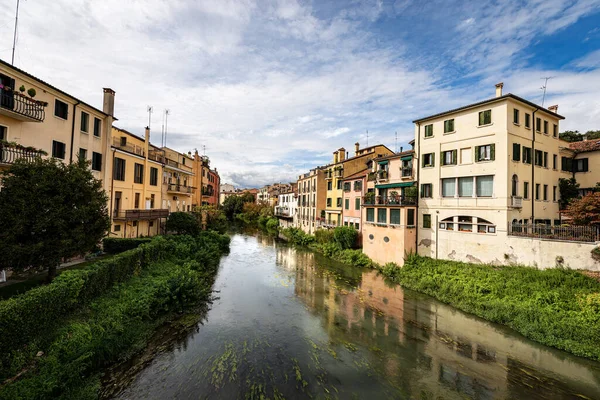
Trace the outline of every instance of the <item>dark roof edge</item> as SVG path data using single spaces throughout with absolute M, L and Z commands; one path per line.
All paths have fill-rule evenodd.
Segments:
M 565 119 L 565 117 L 559 114 L 553 112 L 534 103 L 515 95 L 511 93 L 502 96 L 489 99 L 474 103 L 461 107 L 436 114 L 425 117 L 419 119 L 413 120 L 413 123 L 418 123 L 450 114 L 468 109 L 477 107 L 485 104 L 489 104 L 505 100 L 511 98 L 526 104 L 541 111 L 543 111 L 549 115 L 556 117 L 560 119 Z

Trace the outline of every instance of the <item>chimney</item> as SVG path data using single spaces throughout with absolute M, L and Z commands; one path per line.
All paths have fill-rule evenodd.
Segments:
M 112 89 L 108 88 L 104 88 L 103 90 L 104 94 L 103 101 L 103 112 L 109 115 L 114 116 L 114 101 L 115 93 Z
M 338 151 L 338 161 L 344 161 L 345 159 L 346 152 L 344 148 L 340 148 Z
M 503 82 L 501 82 L 495 85 L 496 89 L 496 97 L 500 97 L 502 96 Z
M 548 107 L 548 110 L 554 113 L 557 113 L 558 111 L 558 105 L 553 105 Z
M 334 164 L 338 163 L 338 152 L 336 151 L 334 152 L 333 153 L 333 162 Z
M 356 142 L 355 145 L 355 156 L 358 155 L 359 149 L 360 149 L 360 145 L 359 142 Z
M 403 147 L 401 145 L 400 149 L 400 153 L 404 152 L 403 151 Z

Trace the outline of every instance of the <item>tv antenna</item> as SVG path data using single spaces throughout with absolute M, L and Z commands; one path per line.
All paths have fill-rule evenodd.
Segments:
M 153 112 L 153 107 L 151 106 L 147 106 L 147 111 L 149 116 L 148 119 L 149 117 L 148 127 L 150 130 L 151 124 L 151 115 Z
M 366 145 L 368 148 L 369 144 L 369 133 L 367 129 L 366 131 Z
M 555 78 L 553 77 L 543 77 L 542 80 L 545 80 L 544 85 L 539 89 L 543 90 L 543 96 L 541 105 L 543 106 L 544 104 L 548 80 Z
M 13 41 L 12 56 L 11 65 L 14 65 L 14 60 L 16 44 L 17 36 L 18 17 L 19 7 L 20 0 L 17 0 L 16 8 L 15 21 L 14 32 Z
M 170 110 L 169 109 L 165 109 L 164 113 L 163 136 L 163 147 L 167 145 L 167 132 L 168 116 L 170 112 Z
M 398 150 L 398 142 L 397 131 L 395 131 L 395 151 L 397 154 Z

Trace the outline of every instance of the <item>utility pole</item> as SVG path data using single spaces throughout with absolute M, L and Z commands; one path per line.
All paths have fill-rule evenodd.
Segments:
M 11 65 L 14 65 L 14 60 L 16 44 L 17 34 L 18 16 L 19 4 L 20 0 L 17 0 L 16 11 L 15 20 L 14 35 L 13 39 L 12 58 Z

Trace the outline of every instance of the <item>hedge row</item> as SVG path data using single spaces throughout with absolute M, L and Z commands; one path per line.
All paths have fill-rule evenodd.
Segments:
M 105 253 L 112 254 L 116 254 L 139 247 L 142 244 L 149 243 L 153 238 L 104 238 L 103 241 L 103 248 Z
M 152 262 L 164 259 L 173 254 L 176 245 L 174 241 L 156 237 L 152 242 L 115 256 L 108 260 L 102 260 L 85 269 L 65 271 L 50 284 L 33 289 L 21 295 L 0 302 L 0 338 L 2 338 L 3 350 L 0 360 L 0 377 L 10 372 L 11 360 L 27 345 L 36 338 L 46 336 L 57 327 L 61 320 L 75 309 L 104 293 L 117 283 L 124 281 L 148 266 Z

